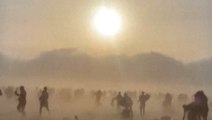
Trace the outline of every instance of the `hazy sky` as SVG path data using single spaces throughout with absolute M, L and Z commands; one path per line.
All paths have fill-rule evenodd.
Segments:
M 80 51 L 85 52 L 94 56 L 102 56 L 110 54 L 119 54 L 132 55 L 151 51 L 160 52 L 164 54 L 186 62 L 211 57 L 212 55 L 212 12 L 212 0 L 0 0 L 0 52 L 14 58 L 23 59 L 33 58 L 42 52 L 48 50 L 63 48 L 76 48 Z M 103 37 L 97 33 L 91 24 L 92 19 L 97 8 L 102 6 L 107 6 L 116 9 L 122 18 L 122 27 L 120 32 L 112 38 Z M 112 39 L 110 42 L 106 39 Z

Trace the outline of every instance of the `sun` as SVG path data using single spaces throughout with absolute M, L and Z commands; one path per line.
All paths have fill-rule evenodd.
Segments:
M 120 16 L 114 9 L 105 7 L 100 7 L 102 8 L 98 9 L 95 15 L 93 20 L 93 24 L 97 32 L 105 36 L 112 36 L 119 32 L 121 25 L 121 18 Z

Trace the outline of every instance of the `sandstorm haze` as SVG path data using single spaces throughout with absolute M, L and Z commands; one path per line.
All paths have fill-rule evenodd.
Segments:
M 212 108 L 211 96 L 212 60 L 212 23 L 212 5 L 212 0 L 0 0 L 0 89 L 3 93 L 0 97 L 0 120 L 73 120 L 75 115 L 79 116 L 79 120 L 121 120 L 126 106 L 123 105 L 121 109 L 117 109 L 111 102 L 120 90 L 122 96 L 126 92 L 132 100 L 131 112 L 134 120 L 156 120 L 163 116 L 171 116 L 172 120 L 178 120 L 182 119 L 183 113 L 182 105 L 188 103 L 194 99 L 194 93 L 198 90 L 203 90 L 208 97 L 208 101 L 210 109 Z M 26 116 L 20 114 L 16 109 L 18 94 L 13 92 L 19 90 L 20 85 L 24 86 L 27 94 L 26 99 Z M 39 115 L 39 103 L 41 92 L 44 86 L 48 87 L 50 112 Z M 147 113 L 145 117 L 141 117 L 139 111 L 140 105 L 138 101 L 141 91 L 145 91 L 149 96 L 147 104 Z M 165 105 L 167 92 L 173 97 L 172 102 L 167 110 Z M 180 102 L 179 95 L 184 95 L 185 99 Z M 211 111 L 209 111 L 209 118 L 211 118 Z M 99 90 L 101 95 L 98 99 Z M 107 22 L 111 20 L 113 24 Z M 95 18 L 98 18 L 95 24 Z M 106 35 L 99 34 L 102 32 Z M 99 13 L 98 17 L 95 13 Z M 125 96 L 121 99 L 126 99 Z
M 90 1 L 84 0 L 71 1 L 63 0 L 50 0 L 52 1 L 34 0 L 30 1 L 26 0 L 22 0 L 18 1 L 14 0 L 0 0 L 0 13 L 1 17 L 0 22 L 0 42 L 1 52 L 15 59 L 31 59 L 46 51 L 64 48 L 75 48 L 92 56 L 96 56 L 100 57 L 113 54 L 128 55 L 134 55 L 153 51 L 164 54 L 184 62 L 189 62 L 211 57 L 211 33 L 211 22 L 212 17 L 210 13 L 211 9 L 211 0 L 206 0 L 201 1 L 197 0 L 190 0 L 186 1 L 182 0 L 171 1 L 167 0 L 148 1 L 138 0 L 134 1 L 112 0 L 103 1 L 99 0 L 94 0 Z M 122 19 L 122 27 L 118 34 L 115 35 L 111 38 L 104 37 L 96 33 L 96 32 L 91 24 L 96 9 L 101 6 L 108 6 L 114 8 L 120 15 Z M 112 43 L 103 39 L 114 39 Z
M 134 1 L 112 0 L 103 1 L 99 0 L 94 0 L 90 1 L 84 0 L 71 1 L 61 0 L 60 1 L 54 0 L 49 1 L 37 0 L 28 1 L 24 0 L 17 1 L 13 0 L 0 0 L 0 11 L 0 49 L 1 79 L 10 81 L 14 78 L 27 80 L 28 79 L 50 79 L 54 78 L 54 82 L 60 79 L 68 79 L 68 81 L 87 80 L 95 80 L 104 82 L 109 81 L 131 81 L 136 83 L 138 81 L 146 82 L 155 81 L 161 81 L 165 83 L 169 81 L 190 82 L 205 84 L 210 83 L 211 74 L 211 37 L 211 22 L 212 17 L 209 11 L 211 11 L 211 1 L 207 0 L 202 1 L 194 0 L 190 0 L 186 1 L 182 0 L 172 1 L 165 0 L 149 1 L 138 0 Z M 98 33 L 92 25 L 92 21 L 96 10 L 102 6 L 112 8 L 119 14 L 122 22 L 119 32 L 113 36 L 103 36 Z

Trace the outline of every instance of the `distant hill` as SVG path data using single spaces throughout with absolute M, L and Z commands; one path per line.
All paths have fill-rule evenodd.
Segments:
M 184 64 L 183 63 L 172 58 L 158 53 L 152 52 L 153 53 L 149 53 L 137 55 L 133 57 L 132 58 L 132 63 L 135 71 L 133 72 L 136 72 L 142 76 L 149 78 L 149 77 L 155 79 L 167 79 L 174 78 L 179 79 L 177 78 L 182 78 L 186 77 L 188 72 L 184 66 Z
M 212 76 L 211 72 L 212 70 L 212 60 L 202 61 L 197 62 L 188 64 L 184 64 L 181 62 L 170 57 L 156 52 L 152 52 L 143 54 L 138 54 L 134 56 L 111 55 L 109 56 L 99 58 L 93 57 L 87 54 L 78 52 L 76 49 L 59 49 L 57 50 L 48 51 L 43 53 L 38 57 L 34 59 L 27 61 L 18 61 L 12 60 L 3 55 L 0 54 L 0 66 L 1 64 L 0 73 L 1 76 L 27 78 L 31 77 L 32 78 L 36 77 L 41 78 L 47 78 L 52 79 L 56 78 L 67 79 L 74 79 L 78 80 L 82 79 L 97 80 L 114 80 L 137 81 L 141 81 L 150 80 L 164 82 L 172 82 L 176 80 L 184 82 L 198 82 L 198 80 L 207 80 L 206 83 Z
M 0 53 L 0 76 L 4 76 L 9 74 L 10 69 L 12 69 L 12 62 L 13 64 L 12 60 L 5 55 Z
M 192 70 L 192 79 L 196 81 L 208 82 L 212 83 L 212 58 L 206 60 L 202 60 L 188 64 L 187 67 L 191 72 Z

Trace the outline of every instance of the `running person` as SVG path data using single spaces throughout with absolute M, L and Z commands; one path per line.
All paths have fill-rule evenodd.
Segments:
M 40 116 L 42 113 L 42 108 L 45 107 L 49 113 L 49 110 L 48 101 L 49 95 L 47 91 L 47 87 L 44 87 L 44 88 L 39 99 L 40 101 Z

